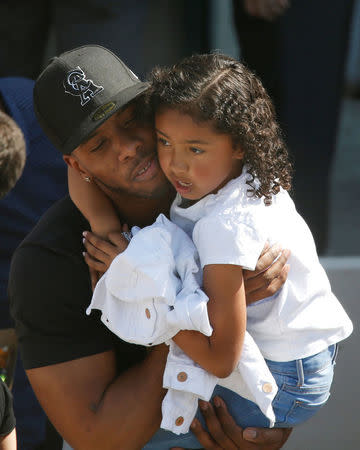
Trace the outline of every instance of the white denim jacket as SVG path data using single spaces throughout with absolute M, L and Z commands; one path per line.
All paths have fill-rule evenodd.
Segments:
M 210 337 L 212 333 L 207 311 L 208 296 L 200 289 L 202 275 L 195 246 L 185 232 L 167 219 L 164 215 L 160 215 L 154 224 L 142 229 L 133 226 L 132 232 L 134 236 L 126 250 L 115 258 L 108 270 L 98 282 L 91 303 L 86 311 L 89 315 L 92 309 L 102 310 L 101 320 L 116 335 L 127 342 L 150 346 L 165 342 L 170 346 L 162 384 L 168 391 L 163 401 L 161 427 L 177 434 L 188 432 L 198 406 L 198 399 L 209 400 L 216 384 L 231 389 L 240 395 L 255 402 L 269 419 L 272 427 L 275 422 L 275 418 L 271 403 L 277 392 L 277 385 L 265 361 L 252 337 L 246 332 L 241 357 L 236 369 L 228 378 L 219 379 L 203 369 L 183 352 L 171 339 L 176 334 L 181 330 L 196 330 Z

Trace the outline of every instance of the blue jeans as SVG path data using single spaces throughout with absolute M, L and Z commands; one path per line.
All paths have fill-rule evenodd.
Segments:
M 315 355 L 303 359 L 285 362 L 266 361 L 275 379 L 279 389 L 273 401 L 273 407 L 276 418 L 275 427 L 292 427 L 305 421 L 312 417 L 327 400 L 330 394 L 330 389 L 337 352 L 337 345 L 332 345 L 325 350 Z M 239 425 L 243 427 L 253 426 L 258 427 L 269 427 L 269 421 L 256 404 L 235 394 L 234 392 L 217 385 L 212 396 L 220 396 L 226 403 L 229 411 Z M 143 449 L 146 450 L 167 450 L 175 446 L 194 449 L 203 448 L 191 432 L 179 435 L 160 429 Z M 199 410 L 195 416 L 205 425 Z

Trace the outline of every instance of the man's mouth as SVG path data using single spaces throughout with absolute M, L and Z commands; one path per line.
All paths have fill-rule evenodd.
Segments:
M 156 160 L 153 155 L 147 162 L 140 164 L 134 173 L 134 180 L 139 181 L 145 181 L 151 178 L 156 174 L 158 170 L 158 166 L 156 162 Z
M 137 176 L 141 175 L 146 172 L 149 168 L 151 164 L 152 161 L 150 161 L 145 165 L 147 166 L 143 167 L 139 172 L 138 170 Z

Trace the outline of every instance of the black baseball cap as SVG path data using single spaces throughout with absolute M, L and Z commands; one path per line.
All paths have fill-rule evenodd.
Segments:
M 34 108 L 38 121 L 53 144 L 64 154 L 69 154 L 79 145 L 95 130 L 112 115 L 148 88 L 149 84 L 140 81 L 134 73 L 114 54 L 109 50 L 99 45 L 86 45 L 63 53 L 58 57 L 54 57 L 36 80 L 34 88 Z

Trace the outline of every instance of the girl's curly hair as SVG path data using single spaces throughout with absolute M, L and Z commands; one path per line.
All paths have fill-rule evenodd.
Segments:
M 147 93 L 147 103 L 154 112 L 160 107 L 173 108 L 190 115 L 197 122 L 210 122 L 214 130 L 231 136 L 234 147 L 240 146 L 244 152 L 244 161 L 252 178 L 247 182 L 251 194 L 259 198 L 264 197 L 265 204 L 270 204 L 272 194 L 277 194 L 281 187 L 286 190 L 291 189 L 291 165 L 288 159 L 288 153 L 275 117 L 273 104 L 258 78 L 240 62 L 228 56 L 216 53 L 211 54 L 193 55 L 168 68 L 155 67 L 150 75 L 150 87 Z

